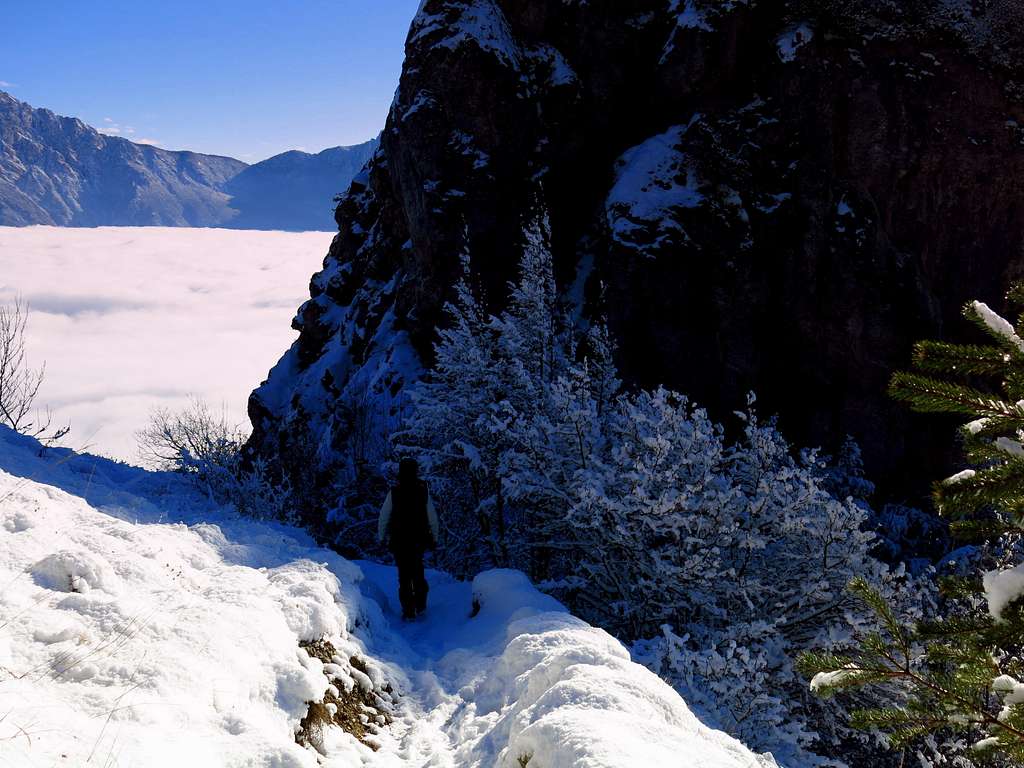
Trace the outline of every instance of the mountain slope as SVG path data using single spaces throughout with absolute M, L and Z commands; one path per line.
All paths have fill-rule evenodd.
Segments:
M 919 423 L 885 393 L 891 371 L 909 364 L 912 341 L 956 329 L 959 307 L 970 296 L 996 304 L 1010 280 L 1024 275 L 1024 116 L 1019 0 L 982 4 L 921 0 L 905 11 L 883 0 L 790 0 L 774 3 L 649 0 L 627 3 L 565 3 L 554 0 L 425 0 L 410 28 L 403 74 L 378 153 L 338 206 L 340 231 L 295 321 L 301 337 L 250 401 L 254 449 L 282 467 L 296 485 L 330 508 L 335 474 L 370 402 L 382 438 L 394 426 L 404 384 L 431 356 L 431 344 L 465 250 L 492 304 L 501 304 L 521 253 L 523 226 L 540 208 L 548 218 L 560 289 L 584 316 L 606 310 L 616 340 L 619 368 L 634 385 L 666 383 L 725 418 L 756 390 L 762 412 L 778 413 L 791 440 L 835 450 L 846 433 L 856 438 L 884 494 L 920 496 L 951 458 L 950 430 L 935 420 Z M 311 467 L 302 445 L 330 446 Z
M 227 182 L 222 189 L 231 196 L 230 206 L 240 212 L 228 224 L 231 228 L 295 230 L 305 231 L 334 229 L 334 198 L 341 193 L 372 156 L 380 142 L 376 138 L 362 144 L 330 148 L 316 154 L 294 151 L 283 153 L 247 167 Z
M 46 109 L 35 109 L 0 91 L 0 225 L 48 224 L 66 226 L 129 225 L 212 226 L 232 218 L 227 196 L 219 187 L 245 167 L 245 163 L 231 158 L 187 152 L 173 152 L 104 135 L 75 118 L 61 117 Z
M 291 150 L 250 166 L 234 158 L 166 150 L 102 134 L 76 118 L 61 117 L 46 109 L 36 109 L 0 91 L 0 226 L 50 225 L 67 226 L 170 226 L 305 231 L 335 229 L 332 199 L 344 189 L 374 153 L 379 139 L 348 147 L 335 147 L 313 154 Z
M 38 443 L 0 427 L 0 656 L 0 742 L 11 765 L 74 764 L 307 768 L 315 766 L 436 766 L 440 768 L 536 768 L 677 765 L 683 768 L 770 768 L 772 759 L 753 755 L 733 738 L 703 726 L 670 687 L 629 659 L 628 652 L 609 635 L 576 619 L 515 571 L 488 571 L 469 584 L 432 571 L 432 592 L 426 621 L 401 625 L 395 607 L 396 570 L 372 563 L 354 564 L 312 544 L 299 529 L 247 520 L 214 505 L 177 476 L 144 470 L 63 449 L 43 450 Z M 322 712 L 343 715 L 318 728 L 307 719 L 311 701 L 326 702 Z

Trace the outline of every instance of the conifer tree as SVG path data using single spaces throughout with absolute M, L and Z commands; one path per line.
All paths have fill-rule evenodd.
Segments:
M 897 686 L 903 698 L 890 706 L 854 711 L 852 724 L 889 733 L 891 745 L 898 747 L 937 732 L 950 731 L 968 737 L 978 752 L 990 752 L 1013 761 L 1024 761 L 1024 657 L 1021 652 L 1024 624 L 1024 564 L 988 571 L 981 579 L 946 581 L 947 614 L 909 627 L 899 622 L 886 600 L 865 579 L 855 579 L 849 588 L 878 616 L 878 629 L 864 637 L 857 648 L 846 654 L 813 653 L 802 656 L 801 669 L 812 677 L 811 688 L 821 695 L 873 685 Z M 988 344 L 957 344 L 934 341 L 919 342 L 914 349 L 915 372 L 894 375 L 890 392 L 918 412 L 956 414 L 972 419 L 961 430 L 966 458 L 973 467 L 935 484 L 934 497 L 938 511 L 949 518 L 958 535 L 992 539 L 1024 524 L 1024 331 L 1024 315 L 1014 325 L 977 300 L 966 304 L 963 314 L 989 337 Z M 1018 286 L 1008 297 L 1012 304 L 1024 307 L 1024 291 Z

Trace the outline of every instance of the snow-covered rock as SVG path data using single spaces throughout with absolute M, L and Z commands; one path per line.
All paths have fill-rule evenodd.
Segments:
M 422 0 L 411 26 L 403 72 L 379 149 L 336 210 L 339 232 L 296 320 L 301 338 L 252 398 L 253 450 L 288 473 L 296 489 L 338 513 L 353 552 L 366 525 L 350 483 L 335 481 L 347 471 L 348 443 L 373 418 L 380 426 L 362 444 L 386 440 L 418 359 L 429 366 L 437 326 L 460 274 L 460 254 L 469 250 L 475 275 L 492 308 L 502 305 L 523 248 L 523 226 L 542 208 L 549 217 L 559 290 L 571 294 L 582 320 L 606 311 L 626 381 L 667 385 L 723 415 L 741 407 L 748 390 L 758 391 L 799 442 L 832 447 L 837 435 L 850 434 L 862 445 L 869 472 L 898 497 L 917 497 L 920 482 L 949 451 L 939 428 L 908 426 L 908 415 L 886 396 L 889 372 L 904 364 L 912 340 L 939 332 L 969 297 L 999 298 L 991 275 L 1004 276 L 1024 243 L 1022 113 L 1011 91 L 1024 79 L 999 74 L 978 60 L 1024 62 L 1019 2 L 840 3 L 731 0 L 637 0 L 597 3 L 578 0 Z M 379 457 L 371 453 L 360 466 L 374 467 Z

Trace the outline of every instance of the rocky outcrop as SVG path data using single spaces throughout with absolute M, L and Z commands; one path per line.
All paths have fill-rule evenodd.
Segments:
M 337 207 L 338 234 L 295 322 L 301 337 L 250 399 L 254 449 L 277 464 L 322 507 L 336 502 L 338 472 L 373 419 L 382 433 L 395 423 L 401 389 L 430 358 L 431 343 L 464 248 L 492 301 L 499 304 L 517 263 L 524 219 L 540 206 L 549 214 L 558 278 L 569 300 L 608 314 L 623 372 L 634 385 L 668 384 L 689 394 L 725 420 L 753 389 L 763 412 L 780 414 L 782 429 L 793 440 L 832 448 L 848 433 L 861 442 L 869 471 L 887 495 L 915 495 L 951 461 L 950 431 L 934 419 L 914 418 L 884 394 L 891 370 L 907 366 L 913 339 L 960 334 L 959 306 L 970 296 L 998 304 L 1008 281 L 1024 275 L 1024 118 L 1014 46 L 1021 2 L 900 4 L 817 0 L 772 3 L 663 0 L 575 3 L 558 0 L 425 0 L 409 32 L 403 76 L 377 154 Z

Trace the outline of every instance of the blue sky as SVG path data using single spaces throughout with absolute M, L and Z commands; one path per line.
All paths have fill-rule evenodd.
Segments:
M 330 146 L 358 143 L 375 135 L 383 126 L 400 74 L 405 36 L 420 0 L 159 0 L 0 0 L 0 16 L 4 30 L 0 56 L 0 87 L 22 101 L 79 118 L 103 131 L 169 148 L 230 155 L 251 163 L 294 147 L 315 152 Z

